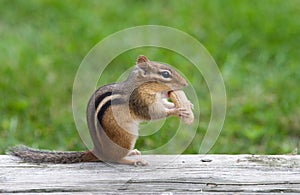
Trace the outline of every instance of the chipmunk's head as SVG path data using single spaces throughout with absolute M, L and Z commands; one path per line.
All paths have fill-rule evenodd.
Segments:
M 145 56 L 141 55 L 137 58 L 136 69 L 138 73 L 137 79 L 144 82 L 156 82 L 163 85 L 170 90 L 178 90 L 188 85 L 187 81 L 174 69 L 168 65 L 156 62 L 151 61 Z

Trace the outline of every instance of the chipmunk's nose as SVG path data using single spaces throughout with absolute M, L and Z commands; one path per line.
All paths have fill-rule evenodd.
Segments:
M 184 79 L 182 84 L 184 87 L 188 86 L 188 82 Z

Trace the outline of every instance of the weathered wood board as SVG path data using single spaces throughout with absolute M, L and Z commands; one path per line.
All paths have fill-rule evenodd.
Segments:
M 134 158 L 142 158 L 148 161 L 150 165 L 143 167 L 137 167 L 122 165 L 99 163 L 89 163 L 67 164 L 60 165 L 56 164 L 32 164 L 24 163 L 15 158 L 5 155 L 0 156 L 0 193 L 34 193 L 38 192 L 43 193 L 96 193 L 105 194 L 107 193 L 118 194 L 122 193 L 127 194 L 146 193 L 157 194 L 188 194 L 204 192 L 209 193 L 230 193 L 247 194 L 251 192 L 262 193 L 268 192 L 277 193 L 287 192 L 294 193 L 300 193 L 300 155 L 278 155 L 274 156 L 242 155 L 149 155 Z

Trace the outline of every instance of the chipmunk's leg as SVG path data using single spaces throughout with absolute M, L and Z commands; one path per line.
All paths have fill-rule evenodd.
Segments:
M 128 154 L 128 156 L 137 155 L 141 155 L 141 152 L 139 150 L 135 149 L 131 150 L 130 150 Z

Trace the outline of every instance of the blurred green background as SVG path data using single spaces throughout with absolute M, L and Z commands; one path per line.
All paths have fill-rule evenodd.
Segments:
M 296 0 L 268 0 L 230 1 L 226 0 L 200 1 L 153 1 L 131 0 L 127 1 L 31 0 L 0 0 L 0 120 L 0 155 L 9 147 L 18 144 L 24 144 L 34 147 L 61 150 L 84 150 L 85 148 L 76 130 L 73 119 L 71 103 L 73 81 L 77 70 L 83 58 L 93 46 L 105 37 L 124 28 L 148 24 L 166 25 L 186 32 L 198 39 L 208 50 L 217 63 L 225 81 L 227 96 L 227 113 L 225 123 L 219 138 L 210 153 L 240 153 L 273 154 L 289 153 L 299 147 L 300 125 L 300 1 Z M 185 62 L 183 57 L 170 58 L 162 49 L 144 49 L 125 53 L 118 57 L 106 71 L 118 63 L 120 74 L 135 63 L 136 54 L 143 52 L 151 59 L 172 64 L 180 64 Z M 201 121 L 197 134 L 185 153 L 197 153 L 210 118 L 210 106 L 209 93 L 202 78 L 203 92 L 199 94 L 201 111 Z M 159 134 L 138 139 L 137 148 L 153 148 L 157 145 L 168 141 L 170 132 L 163 131 Z M 98 84 L 113 82 L 121 75 L 106 73 Z M 194 80 L 199 78 L 188 78 Z

